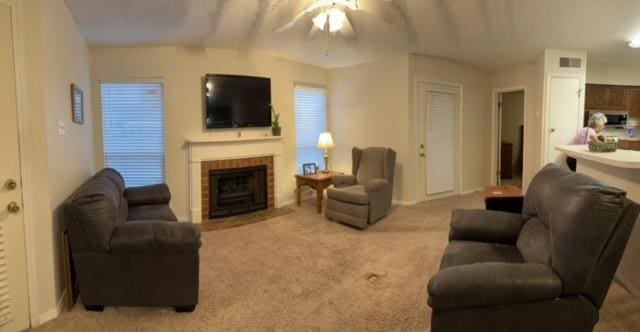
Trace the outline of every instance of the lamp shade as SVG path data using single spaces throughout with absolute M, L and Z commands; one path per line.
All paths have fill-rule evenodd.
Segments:
M 324 132 L 319 135 L 319 137 L 317 145 L 318 148 L 327 149 L 334 148 L 335 146 L 332 136 L 330 132 Z

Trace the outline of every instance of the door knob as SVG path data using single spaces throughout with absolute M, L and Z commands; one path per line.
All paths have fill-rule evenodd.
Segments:
M 555 128 L 551 128 L 550 131 L 552 133 L 556 131 L 556 129 Z
M 425 153 L 421 153 L 419 154 L 421 157 L 425 157 L 427 155 Z
M 11 201 L 7 206 L 7 210 L 11 213 L 17 213 L 20 211 L 20 207 L 18 204 L 18 203 Z
M 16 181 L 12 179 L 8 179 L 5 183 L 4 185 L 7 190 L 14 190 L 17 186 L 17 185 Z

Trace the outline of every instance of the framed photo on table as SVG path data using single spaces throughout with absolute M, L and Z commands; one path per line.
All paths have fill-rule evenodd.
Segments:
M 304 163 L 302 169 L 303 167 L 303 174 L 305 175 L 309 175 L 316 174 L 317 172 L 317 165 L 314 163 Z

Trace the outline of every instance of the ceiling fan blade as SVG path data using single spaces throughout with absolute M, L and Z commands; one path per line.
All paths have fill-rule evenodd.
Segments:
M 346 18 L 345 19 L 344 24 L 341 30 L 339 31 L 342 36 L 346 39 L 354 39 L 356 36 L 356 32 L 350 18 L 348 17 Z
M 303 11 L 299 13 L 292 19 L 292 20 L 282 25 L 274 30 L 274 32 L 278 33 L 286 30 L 294 26 L 301 18 L 305 16 L 306 12 L 307 11 Z
M 309 32 L 307 35 L 306 39 L 309 40 L 314 38 L 321 30 L 314 24 L 312 24 Z

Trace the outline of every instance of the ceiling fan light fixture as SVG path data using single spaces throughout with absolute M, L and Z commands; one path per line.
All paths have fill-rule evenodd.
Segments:
M 345 12 L 336 8 L 334 8 L 329 11 L 327 15 L 329 19 L 329 28 L 330 32 L 335 32 L 340 30 L 343 28 L 345 20 L 346 20 L 346 16 Z
M 628 46 L 632 48 L 640 48 L 640 36 L 636 37 L 630 41 L 629 40 Z
M 346 13 L 338 8 L 333 8 L 325 12 L 322 12 L 312 19 L 313 22 L 316 27 L 321 30 L 325 30 L 326 25 L 328 20 L 328 28 L 330 32 L 336 32 L 342 29 L 344 25 L 346 18 Z

